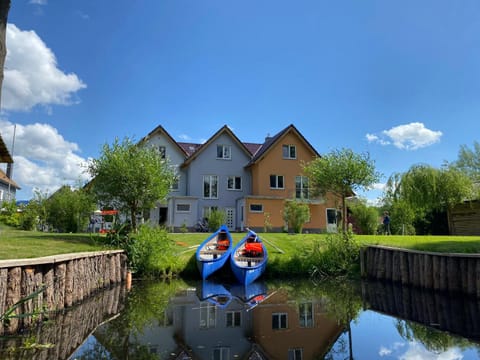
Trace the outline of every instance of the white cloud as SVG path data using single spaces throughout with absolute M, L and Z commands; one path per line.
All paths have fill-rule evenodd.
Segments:
M 29 3 L 29 4 L 42 5 L 47 5 L 47 0 L 30 0 Z
M 56 58 L 54 54 L 34 31 L 24 31 L 11 24 L 7 24 L 6 42 L 7 48 L 2 95 L 2 108 L 8 110 L 27 111 L 38 105 L 46 106 L 53 105 L 69 105 L 75 102 L 72 97 L 76 92 L 86 87 L 76 74 L 66 74 L 58 68 Z
M 382 145 L 388 145 L 393 143 L 394 146 L 400 149 L 411 150 L 415 150 L 429 146 L 439 142 L 442 135 L 442 131 L 434 131 L 426 128 L 424 124 L 419 122 L 413 122 L 411 123 L 397 126 L 387 130 L 382 131 L 381 135 L 367 134 L 366 137 L 369 142 L 376 142 Z
M 422 346 L 419 343 L 413 342 L 408 344 L 409 346 L 406 352 L 398 357 L 401 360 L 459 360 L 463 359 L 462 353 L 456 348 L 451 348 L 443 352 L 431 352 L 427 350 Z
M 191 137 L 189 135 L 185 134 L 181 134 L 180 136 L 179 134 L 179 139 L 183 141 L 187 142 L 191 140 Z
M 387 347 L 381 346 L 380 350 L 379 351 L 379 356 L 384 357 L 382 356 L 390 355 L 392 352 L 392 350 L 385 348 Z
M 56 191 L 59 187 L 66 184 L 75 185 L 88 180 L 89 176 L 84 171 L 88 160 L 78 155 L 80 150 L 77 144 L 65 140 L 56 129 L 47 124 L 36 123 L 29 125 L 16 125 L 14 147 L 13 151 L 14 161 L 13 179 L 22 187 L 22 191 L 27 195 L 27 199 L 32 197 L 31 191 L 36 188 L 49 193 Z M 9 147 L 13 138 L 14 125 L 7 120 L 0 120 L 0 127 L 2 131 L 2 136 Z

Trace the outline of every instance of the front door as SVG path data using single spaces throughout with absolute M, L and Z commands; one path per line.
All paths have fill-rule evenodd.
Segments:
M 225 208 L 226 216 L 226 223 L 227 227 L 231 230 L 234 230 L 235 222 L 235 209 L 233 208 Z
M 326 229 L 328 233 L 336 233 L 337 231 L 337 210 L 332 208 L 328 208 L 326 211 L 327 229 Z
M 159 225 L 165 225 L 167 221 L 168 208 L 166 207 L 160 207 L 159 210 Z

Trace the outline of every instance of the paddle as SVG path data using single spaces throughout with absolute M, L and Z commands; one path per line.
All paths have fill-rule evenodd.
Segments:
M 262 234 L 261 238 L 263 242 L 264 241 L 273 247 L 278 251 L 283 254 L 285 253 L 284 251 L 270 241 L 268 241 Z M 250 231 L 250 229 L 248 228 L 245 229 L 248 231 Z

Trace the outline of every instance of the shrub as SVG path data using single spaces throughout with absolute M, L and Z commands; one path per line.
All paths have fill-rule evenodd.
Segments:
M 286 200 L 284 210 L 284 220 L 288 223 L 288 227 L 295 233 L 301 233 L 304 225 L 310 218 L 310 210 L 308 205 L 295 199 L 291 200 Z
M 208 226 L 210 231 L 214 231 L 218 229 L 221 225 L 225 223 L 226 219 L 226 214 L 224 210 L 212 210 L 208 218 Z

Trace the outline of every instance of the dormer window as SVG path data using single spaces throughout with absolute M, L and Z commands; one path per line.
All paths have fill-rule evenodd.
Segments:
M 296 146 L 294 145 L 283 145 L 282 148 L 283 158 L 286 159 L 296 159 Z
M 217 159 L 221 159 L 230 160 L 231 158 L 231 146 L 229 145 L 217 145 Z

